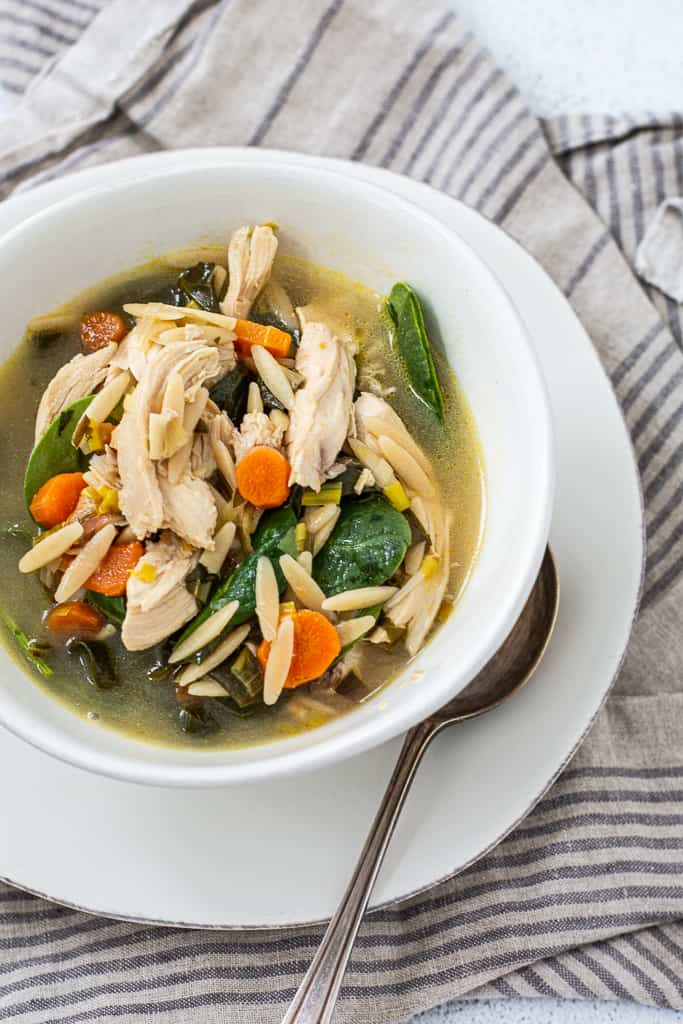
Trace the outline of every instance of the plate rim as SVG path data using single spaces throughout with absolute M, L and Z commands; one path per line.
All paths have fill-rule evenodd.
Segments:
M 487 845 L 451 871 L 415 888 L 371 906 L 367 913 L 381 911 L 424 893 L 452 878 L 493 849 L 524 820 L 566 767 L 582 743 L 604 705 L 619 674 L 628 649 L 630 635 L 638 613 L 644 578 L 645 554 L 645 529 L 642 490 L 631 439 L 620 406 L 612 391 L 615 407 L 621 422 L 621 428 L 630 456 L 631 468 L 640 502 L 639 526 L 640 572 L 638 587 L 631 611 L 628 635 L 614 672 L 602 691 L 599 701 L 575 742 L 551 776 L 527 803 L 521 814 Z M 436 194 L 442 200 L 455 205 L 467 215 L 487 221 L 483 216 L 460 201 L 425 184 L 382 168 L 354 164 L 338 158 L 322 157 L 276 150 L 239 147 L 213 147 L 205 149 L 187 149 L 180 154 L 188 164 L 193 160 L 201 161 L 200 166 L 212 159 L 228 159 L 232 157 L 249 160 L 285 158 L 325 165 L 342 173 L 362 175 L 367 171 L 369 181 L 385 181 L 390 189 L 391 180 L 408 181 L 412 189 Z M 1 874 L 0 880 L 15 889 L 92 916 L 133 923 L 172 928 L 193 928 L 210 931 L 230 930 L 239 931 L 283 930 L 289 928 L 320 924 L 326 918 L 318 917 L 295 921 L 246 924 L 182 921 L 118 913 L 114 911 L 97 909 L 53 896 Z M 129 158 L 79 171 L 58 180 L 57 185 L 66 181 L 71 188 L 77 187 L 80 180 L 107 174 L 123 166 L 139 165 L 141 170 L 151 162 L 168 160 L 179 154 L 175 151 L 164 151 Z M 597 372 L 607 376 L 589 335 L 568 301 L 541 265 L 523 246 L 497 225 L 487 222 L 488 228 L 499 231 L 544 275 L 572 318 L 574 327 L 592 352 Z M 48 195 L 55 183 L 47 182 L 26 193 L 11 197 L 3 203 L 0 215 L 0 233 L 2 229 L 2 214 L 10 206 L 19 209 L 25 196 Z M 53 201 L 47 200 L 43 209 L 62 198 L 58 195 Z M 475 249 L 477 256 L 486 263 L 486 256 Z M 419 205 L 417 198 L 407 200 Z

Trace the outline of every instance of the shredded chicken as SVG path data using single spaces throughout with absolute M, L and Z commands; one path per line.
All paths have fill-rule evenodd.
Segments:
M 281 450 L 283 446 L 285 432 L 282 425 L 274 423 L 265 412 L 249 412 L 243 417 L 240 429 L 233 432 L 232 441 L 236 462 L 240 461 L 254 446 L 266 446 Z
M 208 434 L 204 433 L 197 433 L 194 437 L 190 453 L 190 469 L 192 474 L 200 480 L 206 480 L 213 475 L 216 470 L 216 463 L 210 438 Z
M 35 444 L 39 441 L 57 415 L 63 410 L 78 400 L 92 394 L 102 384 L 106 377 L 109 363 L 117 348 L 113 342 L 88 355 L 77 354 L 59 370 L 46 389 L 42 396 L 36 416 L 35 427 Z
M 88 469 L 84 475 L 85 483 L 98 490 L 105 486 L 118 491 L 121 486 L 116 454 L 112 447 L 107 445 L 104 452 L 100 454 L 95 454 L 91 457 Z
M 121 422 L 114 432 L 112 440 L 117 450 L 118 466 L 121 481 L 120 506 L 136 536 L 142 539 L 161 528 L 166 521 L 163 496 L 159 484 L 156 467 L 149 454 L 149 415 L 161 409 L 164 391 L 169 375 L 175 371 L 182 377 L 187 401 L 192 401 L 204 383 L 211 384 L 225 373 L 225 357 L 218 348 L 192 342 L 181 342 L 159 349 L 150 357 L 140 381 L 134 392 Z
M 225 297 L 221 304 L 221 311 L 227 315 L 243 319 L 247 318 L 255 300 L 269 278 L 277 249 L 278 242 L 273 230 L 268 226 L 244 226 L 234 232 L 229 243 L 228 254 L 229 286 Z
M 296 355 L 296 368 L 303 376 L 305 383 L 296 392 L 287 435 L 289 460 L 291 466 L 290 483 L 318 490 L 329 474 L 345 441 L 350 426 L 356 371 L 354 351 L 335 336 L 324 323 L 309 321 L 301 308 L 298 312 L 303 327 L 301 342 Z
M 173 483 L 169 481 L 164 466 L 158 471 L 158 481 L 162 497 L 164 513 L 164 524 L 193 547 L 213 550 L 217 515 L 216 504 L 209 486 L 205 481 L 194 476 L 188 468 L 178 482 Z
M 197 608 L 195 599 L 188 591 L 184 583 L 188 574 L 196 564 L 199 552 L 188 551 L 179 539 L 170 532 L 165 531 L 158 542 L 147 542 L 142 563 L 154 568 L 154 579 L 150 582 L 144 582 L 140 575 L 132 574 L 128 579 L 126 615 L 122 627 L 122 641 L 127 649 L 133 651 L 146 649 L 161 641 L 178 629 L 196 614 Z

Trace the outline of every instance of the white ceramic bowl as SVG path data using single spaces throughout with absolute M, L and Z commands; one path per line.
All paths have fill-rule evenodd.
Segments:
M 487 516 L 481 553 L 468 586 L 448 622 L 404 674 L 378 696 L 346 717 L 289 739 L 237 751 L 197 752 L 146 745 L 80 719 L 35 687 L 1 649 L 0 722 L 22 738 L 57 757 L 87 769 L 138 783 L 187 786 L 221 785 L 305 770 L 356 754 L 400 734 L 447 701 L 467 684 L 506 636 L 530 591 L 547 541 L 553 493 L 552 435 L 545 387 L 520 318 L 495 276 L 460 238 L 405 200 L 353 178 L 283 163 L 276 166 L 221 166 L 159 174 L 118 187 L 87 192 L 33 217 L 0 240 L 0 274 L 11 302 L 5 302 L 0 358 L 6 359 L 31 317 L 56 306 L 88 286 L 167 250 L 198 242 L 223 242 L 238 224 L 274 220 L 280 225 L 283 248 L 339 270 L 383 293 L 398 279 L 408 279 L 425 299 L 474 414 L 483 448 L 487 481 Z

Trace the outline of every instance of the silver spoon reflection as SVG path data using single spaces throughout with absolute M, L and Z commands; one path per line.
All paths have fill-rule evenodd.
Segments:
M 505 641 L 465 690 L 445 706 L 408 732 L 395 768 L 348 887 L 282 1023 L 287 1024 L 329 1024 L 354 942 L 377 876 L 411 784 L 423 755 L 433 738 L 447 726 L 487 713 L 500 705 L 518 691 L 531 676 L 543 657 L 555 624 L 559 602 L 559 578 L 551 552 L 547 547 L 538 576 L 523 610 Z

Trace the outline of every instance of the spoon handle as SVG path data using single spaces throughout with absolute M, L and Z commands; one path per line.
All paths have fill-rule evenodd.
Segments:
M 408 731 L 395 768 L 347 889 L 334 916 L 331 920 L 320 946 L 281 1024 L 329 1024 L 349 959 L 370 895 L 418 765 L 431 740 L 438 730 L 438 726 L 428 720 Z

